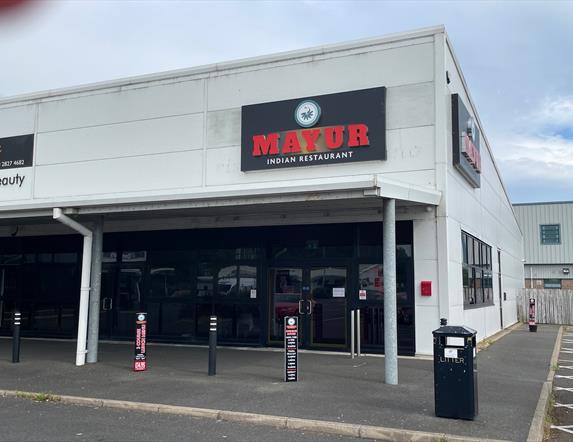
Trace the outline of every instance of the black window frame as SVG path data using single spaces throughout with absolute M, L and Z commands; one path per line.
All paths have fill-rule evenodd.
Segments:
M 462 262 L 462 282 L 464 302 L 464 309 L 468 309 L 494 305 L 493 294 L 492 250 L 491 246 L 466 232 L 461 230 Z

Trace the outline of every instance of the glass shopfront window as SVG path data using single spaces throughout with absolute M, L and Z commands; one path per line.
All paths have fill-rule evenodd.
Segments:
M 349 311 L 359 305 L 363 316 L 365 347 L 372 351 L 381 351 L 383 343 L 383 308 L 382 223 L 376 223 L 274 226 L 270 227 L 137 232 L 105 234 L 104 242 L 102 285 L 101 338 L 132 339 L 136 311 L 148 311 L 149 339 L 172 342 L 203 343 L 207 341 L 210 315 L 217 315 L 219 323 L 219 342 L 224 343 L 267 345 L 281 345 L 284 315 L 298 313 L 300 308 L 313 317 L 306 331 L 311 345 L 342 349 L 348 343 Z M 77 326 L 82 243 L 80 237 L 0 238 L 0 281 L 4 286 L 0 327 L 1 333 L 8 333 L 11 314 L 16 303 L 23 314 L 23 333 L 45 336 L 53 335 L 74 337 Z M 414 353 L 412 233 L 412 222 L 397 222 L 397 278 L 399 347 L 401 352 Z M 367 301 L 358 301 L 358 289 L 367 290 Z M 487 288 L 487 269 L 483 269 L 482 286 Z

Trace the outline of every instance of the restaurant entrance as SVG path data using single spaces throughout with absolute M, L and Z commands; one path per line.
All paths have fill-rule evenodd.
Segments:
M 269 267 L 269 342 L 275 344 L 283 343 L 284 331 L 284 316 L 300 316 L 300 346 L 306 348 L 323 348 L 344 349 L 347 344 L 347 307 L 346 296 L 348 291 L 347 282 L 348 270 L 346 266 L 334 266 L 322 267 L 307 266 L 303 267 Z

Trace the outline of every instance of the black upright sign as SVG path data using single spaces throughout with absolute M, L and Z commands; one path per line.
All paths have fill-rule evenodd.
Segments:
M 28 167 L 32 166 L 33 158 L 34 134 L 0 138 L 0 170 L 13 168 Z
M 136 335 L 135 348 L 134 371 L 145 371 L 147 367 L 146 366 L 146 351 L 147 319 L 147 313 L 136 313 Z
M 298 381 L 298 317 L 284 317 L 284 335 L 285 357 L 285 382 L 294 382 Z
M 472 117 L 458 94 L 452 94 L 452 128 L 453 164 L 457 169 L 474 188 L 480 188 L 481 161 L 480 148 L 480 133 L 474 118 Z
M 385 87 L 368 89 L 244 106 L 242 107 L 241 148 L 241 171 L 247 171 L 327 164 L 386 159 Z

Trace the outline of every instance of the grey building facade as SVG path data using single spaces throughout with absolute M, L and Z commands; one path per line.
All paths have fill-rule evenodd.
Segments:
M 525 278 L 525 288 L 546 289 L 573 289 L 573 202 L 548 202 L 542 203 L 514 204 L 514 209 L 524 236 Z

